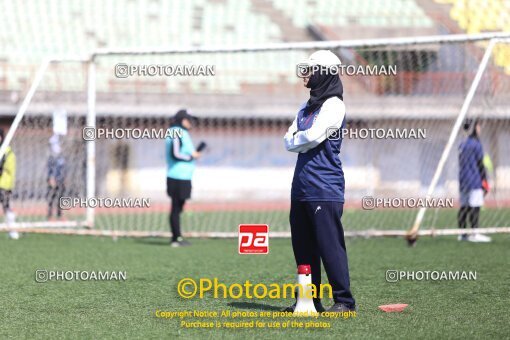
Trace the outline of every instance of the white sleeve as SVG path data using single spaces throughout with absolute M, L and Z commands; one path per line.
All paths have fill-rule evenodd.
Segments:
M 298 132 L 293 135 L 292 142 L 292 146 L 293 150 L 287 150 L 297 152 L 306 152 L 315 147 L 324 141 L 332 131 L 340 128 L 345 117 L 345 106 L 342 100 L 336 97 L 332 97 L 324 102 L 311 128 L 307 130 Z
M 297 131 L 297 118 L 295 118 L 293 122 L 289 128 L 288 129 L 284 137 L 285 145 L 286 149 L 289 151 L 293 152 L 297 152 L 299 151 L 294 151 L 294 147 L 293 142 L 294 135 Z

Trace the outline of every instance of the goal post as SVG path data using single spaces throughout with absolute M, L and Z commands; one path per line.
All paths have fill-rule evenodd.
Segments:
M 437 185 L 439 178 L 443 171 L 445 164 L 461 128 L 461 126 L 465 119 L 472 100 L 479 85 L 493 51 L 495 44 L 498 40 L 494 39 L 491 39 L 485 51 L 475 76 L 464 101 L 462 107 L 453 127 L 447 142 L 445 146 L 427 191 L 426 196 L 431 197 Z M 427 207 L 421 207 L 419 210 L 414 223 L 410 229 L 407 238 L 411 240 L 415 239 L 426 211 Z
M 14 220 L 9 221 L 4 210 L 4 215 L 0 224 L 0 230 L 17 230 L 23 232 L 28 232 L 32 230 L 44 232 L 54 232 L 58 229 L 81 228 L 89 226 L 86 219 L 77 213 L 70 218 L 56 219 L 48 219 L 46 201 L 49 193 L 47 187 L 47 171 L 46 167 L 48 144 L 52 142 L 50 137 L 57 134 L 52 126 L 52 114 L 61 109 L 67 111 L 58 104 L 58 96 L 47 96 L 48 88 L 55 91 L 54 82 L 62 65 L 84 65 L 89 61 L 89 56 L 68 56 L 63 58 L 59 57 L 46 58 L 37 69 L 30 86 L 21 103 L 0 147 L 0 158 L 4 157 L 9 147 L 16 160 L 14 189 L 8 194 L 7 199 L 10 203 L 10 207 L 14 212 Z M 81 135 L 81 127 L 74 124 L 80 121 L 80 113 L 74 112 L 68 117 L 66 111 L 65 126 L 71 125 L 70 130 L 74 132 L 68 140 L 76 140 L 76 131 Z M 68 172 L 81 173 L 72 170 L 79 169 L 82 165 L 71 157 L 70 162 L 75 164 L 66 168 Z M 73 184 L 70 189 L 76 192 L 81 191 Z M 54 202 L 54 210 L 59 203 L 57 198 Z M 59 148 L 66 146 L 59 143 Z
M 68 111 L 67 163 L 76 170 L 66 175 L 72 188 L 68 193 L 71 197 L 89 200 L 95 198 L 148 198 L 151 207 L 142 208 L 88 207 L 63 211 L 76 217 L 66 220 L 47 220 L 44 214 L 45 166 L 37 166 L 38 180 L 25 173 L 17 182 L 11 207 L 16 211 L 28 204 L 38 208 L 18 214 L 15 227 L 28 232 L 123 236 L 169 236 L 168 215 L 170 200 L 166 197 L 164 140 L 129 138 L 100 138 L 84 141 L 83 128 L 162 130 L 169 128 L 171 116 L 182 107 L 198 114 L 199 120 L 192 133 L 194 142 L 207 141 L 209 148 L 198 163 L 193 183 L 193 196 L 186 206 L 182 224 L 185 235 L 199 237 L 234 237 L 239 223 L 268 223 L 274 237 L 289 237 L 288 215 L 290 184 L 296 155 L 285 152 L 281 140 L 297 109 L 309 96 L 294 68 L 314 50 L 330 49 L 358 74 L 341 74 L 347 111 L 347 122 L 341 154 L 346 180 L 346 198 L 343 221 L 347 236 L 459 235 L 455 219 L 458 203 L 457 162 L 453 150 L 463 137 L 460 127 L 465 117 L 477 117 L 486 122 L 482 142 L 495 167 L 489 174 L 492 188 L 480 224 L 485 233 L 509 232 L 510 190 L 510 160 L 504 154 L 503 147 L 510 139 L 508 132 L 510 114 L 504 109 L 510 104 L 508 67 L 496 61 L 498 48 L 507 45 L 508 33 L 485 33 L 474 35 L 451 35 L 399 38 L 268 44 L 263 45 L 120 49 L 98 49 L 86 58 L 74 58 L 83 70 L 80 78 L 59 73 L 63 70 L 48 70 L 76 85 L 73 94 L 65 88 L 40 90 L 50 98 L 65 98 L 60 105 Z M 26 167 L 33 154 L 41 163 L 48 156 L 41 146 L 34 153 L 26 140 L 32 137 L 41 143 L 51 137 L 51 112 L 56 108 L 40 99 L 32 108 L 31 102 L 40 82 L 45 85 L 43 75 L 35 78 L 0 150 L 0 156 L 9 144 Z M 198 76 L 134 74 L 129 77 L 115 77 L 114 72 L 118 65 L 215 65 L 215 76 Z M 397 198 L 406 205 L 428 197 L 454 203 L 449 207 L 391 206 Z M 358 71 L 396 65 L 397 74 L 366 75 Z M 363 207 L 366 197 L 382 202 L 382 207 Z M 66 58 L 56 59 L 47 64 L 64 63 Z M 44 133 L 34 128 L 34 124 L 44 125 Z
M 87 85 L 87 112 L 86 125 L 91 128 L 96 129 L 96 67 L 93 56 L 88 62 Z M 95 195 L 96 157 L 95 140 L 89 140 L 86 145 L 87 151 L 86 168 L 87 166 L 86 176 L 87 180 L 86 185 L 86 195 L 87 199 L 92 199 Z M 95 212 L 94 207 L 87 207 L 86 218 L 87 224 L 90 228 L 94 227 Z

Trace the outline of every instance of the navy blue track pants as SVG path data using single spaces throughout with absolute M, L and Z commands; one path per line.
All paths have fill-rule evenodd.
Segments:
M 320 264 L 322 260 L 329 282 L 332 288 L 334 303 L 342 303 L 349 307 L 354 307 L 355 301 L 350 290 L 350 284 L 348 262 L 343 229 L 341 221 L 343 210 L 343 204 L 338 202 L 324 201 L 291 201 L 290 218 L 293 251 L 297 265 L 310 264 L 312 271 L 312 282 L 315 286 L 318 294 L 321 281 L 321 269 Z

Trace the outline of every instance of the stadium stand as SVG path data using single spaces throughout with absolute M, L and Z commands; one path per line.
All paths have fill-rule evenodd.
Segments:
M 422 9 L 413 1 L 389 0 L 391 1 L 375 1 L 363 0 L 359 1 L 337 0 L 318 1 L 302 0 L 293 1 L 281 0 L 273 0 L 275 7 L 282 9 L 289 17 L 293 18 L 294 24 L 300 27 L 306 27 L 311 24 L 316 23 L 329 26 L 345 26 L 356 24 L 368 27 L 385 27 L 389 26 L 402 28 L 417 27 L 432 27 L 434 24 L 432 20 L 426 16 Z
M 7 88 L 11 90 L 18 90 L 26 86 L 26 79 L 31 77 L 35 69 L 44 57 L 55 55 L 77 55 L 86 53 L 96 48 L 107 47 L 130 48 L 144 46 L 183 46 L 209 44 L 231 45 L 246 42 L 247 37 L 250 43 L 263 43 L 281 41 L 280 29 L 265 16 L 251 12 L 249 0 L 217 2 L 212 3 L 202 0 L 165 2 L 145 1 L 115 1 L 106 3 L 101 1 L 89 1 L 85 7 L 81 1 L 61 2 L 48 0 L 50 11 L 42 12 L 42 2 L 31 1 L 30 5 L 17 3 L 3 3 L 4 8 L 2 20 L 7 28 L 0 37 L 4 48 L 0 54 L 0 59 L 11 65 L 3 77 Z M 191 91 L 221 91 L 229 93 L 238 92 L 240 84 L 233 77 L 234 82 L 226 83 L 208 82 L 205 87 L 190 87 Z M 107 77 L 98 79 L 98 89 L 126 91 L 125 87 L 114 87 L 112 72 L 106 72 Z M 62 80 L 67 90 L 80 89 L 83 85 L 83 78 Z M 230 72 L 236 73 L 235 65 L 239 63 L 254 65 L 254 75 L 260 72 L 254 60 L 246 59 L 233 63 Z M 168 81 L 160 90 L 177 91 L 178 83 Z M 60 90 L 58 80 L 43 84 L 49 89 Z M 266 77 L 254 77 L 255 82 L 270 82 Z M 24 8 L 31 8 L 28 13 Z
M 23 5 L 15 2 L 4 2 L 0 17 L 6 28 L 0 34 L 0 40 L 4 47 L 0 53 L 3 67 L 0 84 L 3 90 L 23 90 L 43 57 L 51 55 L 77 55 L 89 52 L 95 48 L 108 47 L 128 48 L 137 46 L 228 45 L 244 43 L 263 43 L 283 41 L 311 40 L 306 29 L 308 25 L 315 23 L 328 26 L 351 25 L 355 19 L 362 26 L 388 27 L 433 26 L 414 1 L 393 0 L 390 5 L 374 6 L 363 1 L 350 5 L 345 1 L 319 1 L 315 2 L 278 0 L 272 1 L 229 0 L 223 1 L 211 1 L 201 0 L 168 2 L 151 0 L 139 1 L 118 0 L 110 2 L 90 1 L 85 4 L 77 0 L 62 2 L 48 0 L 44 2 L 29 1 Z M 272 62 L 261 64 L 257 62 L 256 56 L 234 56 L 227 66 L 220 63 L 216 67 L 233 75 L 222 80 L 206 79 L 201 82 L 178 83 L 174 81 L 157 79 L 119 83 L 110 72 L 99 72 L 98 89 L 110 92 L 136 92 L 140 87 L 144 87 L 144 91 L 167 92 L 215 93 L 220 92 L 234 94 L 261 84 L 277 84 L 283 80 L 293 86 L 299 81 L 294 77 L 288 77 L 289 66 L 275 58 L 266 58 Z M 43 83 L 44 89 L 53 90 L 81 91 L 85 80 L 82 68 L 67 65 L 68 71 L 59 73 L 60 79 L 49 79 Z M 249 75 L 239 73 L 240 65 L 253 65 Z M 297 60 L 305 57 L 300 54 L 295 56 Z
M 420 0 L 392 0 L 384 2 L 333 0 L 322 1 L 306 0 L 213 0 L 167 1 L 151 0 L 79 1 L 30 0 L 22 6 L 17 2 L 1 2 L 0 17 L 6 28 L 0 32 L 0 96 L 5 99 L 0 106 L 0 113 L 9 114 L 23 95 L 43 57 L 54 55 L 83 55 L 97 48 L 117 48 L 253 44 L 320 39 L 336 39 L 393 36 L 402 32 L 419 35 L 441 32 L 443 25 L 432 20 L 437 16 Z M 103 57 L 98 59 L 97 85 L 98 99 L 104 103 L 102 111 L 136 114 L 131 105 L 115 106 L 118 100 L 144 102 L 152 114 L 162 114 L 176 98 L 212 115 L 228 116 L 248 111 L 255 116 L 286 116 L 299 102 L 303 92 L 300 79 L 295 76 L 294 64 L 306 58 L 304 51 L 279 54 L 275 52 L 206 56 L 188 55 L 183 58 L 179 56 Z M 449 93 L 464 93 L 465 80 L 459 65 L 476 64 L 480 51 L 473 51 L 476 57 L 471 60 L 444 59 L 445 49 L 429 48 L 399 57 L 405 65 L 407 59 L 415 58 L 428 73 L 402 68 L 395 79 L 363 77 L 354 77 L 343 83 L 347 92 L 368 105 L 354 109 L 353 116 L 364 117 L 377 108 L 380 95 L 444 95 L 446 87 Z M 138 77 L 119 79 L 114 76 L 114 65 L 120 62 L 135 64 L 162 64 L 189 63 L 212 64 L 221 77 Z M 82 97 L 86 89 L 86 66 L 76 63 L 52 65 L 41 86 L 47 100 L 55 92 L 63 99 L 65 95 Z M 488 16 L 493 20 L 470 20 L 475 23 L 465 29 L 469 32 L 480 30 L 483 25 L 495 22 L 503 29 L 505 20 L 495 20 L 502 1 L 490 0 L 479 14 L 480 18 Z M 382 51 L 367 53 L 343 49 L 339 54 L 344 63 L 359 64 L 378 63 Z M 441 1 L 439 9 L 460 20 L 459 25 L 463 28 L 468 21 L 460 19 L 470 15 L 459 1 Z M 506 67 L 506 50 L 499 47 L 495 62 Z M 85 105 L 79 105 L 74 109 L 85 113 Z M 265 97 L 264 104 L 258 103 L 260 95 Z M 406 99 L 392 98 L 397 101 Z
M 461 29 L 468 33 L 477 33 L 491 31 L 510 31 L 510 2 L 503 0 L 436 0 L 436 2 L 452 6 L 449 12 L 451 18 L 456 21 Z M 494 61 L 499 66 L 504 67 L 506 73 L 510 75 L 510 48 L 507 46 L 498 46 L 494 53 Z

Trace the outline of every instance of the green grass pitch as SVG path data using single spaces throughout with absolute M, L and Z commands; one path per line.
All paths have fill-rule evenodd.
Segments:
M 198 239 L 188 248 L 171 248 L 165 239 L 120 239 L 115 242 L 110 238 L 44 235 L 25 235 L 18 241 L 9 240 L 3 232 L 0 236 L 1 279 L 0 310 L 0 338 L 85 338 L 89 339 L 112 338 L 240 338 L 244 339 L 289 338 L 337 339 L 342 338 L 507 338 L 510 333 L 508 314 L 510 303 L 510 276 L 508 268 L 510 256 L 510 235 L 495 235 L 491 244 L 461 243 L 450 237 L 420 239 L 416 248 L 408 248 L 402 239 L 348 239 L 348 246 L 352 286 L 359 308 L 357 318 L 332 320 L 330 329 L 236 329 L 183 329 L 177 320 L 158 319 L 154 315 L 155 310 L 192 310 L 273 311 L 290 304 L 292 300 L 222 299 L 207 298 L 184 300 L 177 295 L 176 284 L 182 278 L 217 277 L 220 281 L 228 284 L 245 282 L 292 283 L 295 279 L 295 268 L 289 239 L 271 239 L 269 255 L 237 255 L 237 240 Z M 103 282 L 85 281 L 35 283 L 36 269 L 59 270 L 124 270 L 128 273 L 126 282 Z M 390 284 L 384 280 L 387 269 L 410 270 L 464 270 L 477 271 L 477 281 L 404 281 Z M 409 307 L 402 313 L 382 313 L 376 306 L 390 303 L 408 303 Z
M 185 210 L 182 219 L 183 231 L 214 231 L 237 232 L 239 224 L 246 223 L 269 224 L 271 231 L 289 231 L 289 210 L 247 211 L 193 211 Z M 368 211 L 357 209 L 346 209 L 343 214 L 342 221 L 345 230 L 354 231 L 373 229 L 380 230 L 406 230 L 411 227 L 418 212 L 418 209 L 385 209 Z M 111 214 L 97 214 L 96 219 L 96 227 L 100 229 L 135 230 L 143 230 L 149 226 L 151 230 L 168 231 L 168 212 L 157 212 L 141 213 Z M 457 217 L 458 209 L 429 209 L 426 213 L 422 225 L 422 229 L 428 229 L 432 226 L 437 229 L 452 228 L 457 228 Z M 510 208 L 483 208 L 480 218 L 480 226 L 485 227 L 500 227 L 507 226 L 510 219 Z

